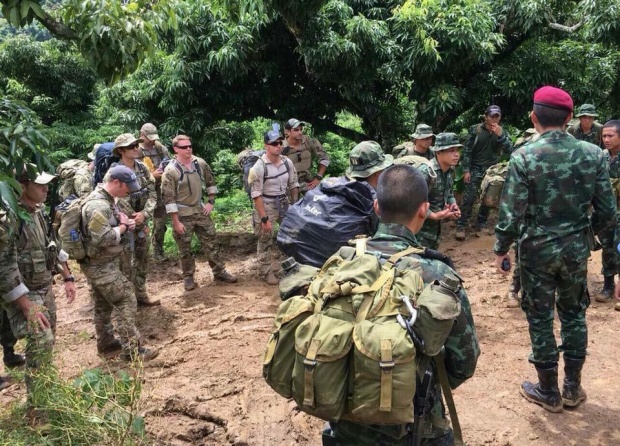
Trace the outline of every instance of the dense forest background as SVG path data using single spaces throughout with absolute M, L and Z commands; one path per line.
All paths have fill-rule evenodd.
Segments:
M 95 143 L 112 140 L 121 132 L 136 132 L 144 122 L 155 122 L 165 143 L 180 131 L 192 135 L 198 153 L 212 164 L 224 193 L 240 188 L 234 155 L 247 146 L 261 147 L 261 134 L 272 124 L 293 117 L 312 123 L 310 131 L 323 142 L 333 159 L 328 174 L 340 174 L 346 165 L 348 152 L 356 141 L 374 138 L 387 150 L 408 138 L 415 124 L 425 121 L 437 131 L 461 132 L 478 121 L 485 107 L 492 102 L 502 106 L 504 124 L 514 136 L 529 126 L 528 117 L 533 90 L 547 83 L 567 88 L 577 103 L 595 103 L 603 120 L 620 115 L 620 6 L 616 0 L 549 1 L 545 0 L 428 0 L 406 1 L 338 0 L 293 2 L 289 0 L 144 1 L 114 0 L 0 0 L 0 96 L 0 180 L 10 181 L 11 172 L 25 160 L 34 159 L 40 166 L 87 154 Z

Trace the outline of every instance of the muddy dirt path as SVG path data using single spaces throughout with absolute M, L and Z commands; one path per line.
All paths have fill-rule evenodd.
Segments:
M 157 445 L 319 445 L 322 422 L 297 411 L 295 404 L 279 396 L 266 385 L 261 376 L 262 358 L 275 310 L 280 302 L 276 289 L 261 282 L 256 275 L 256 258 L 250 249 L 249 253 L 229 252 L 226 259 L 230 269 L 241 278 L 236 285 L 214 283 L 208 266 L 201 259 L 197 267 L 198 290 L 183 292 L 179 267 L 172 262 L 154 264 L 148 282 L 149 294 L 162 300 L 162 307 L 139 309 L 139 328 L 146 341 L 162 349 L 160 356 L 145 366 L 144 410 L 149 434 Z M 464 279 L 471 302 L 482 350 L 475 377 L 455 391 L 455 399 L 467 445 L 620 445 L 620 381 L 615 377 L 620 355 L 618 336 L 620 313 L 613 310 L 613 304 L 592 303 L 588 315 L 590 341 L 589 356 L 584 369 L 583 384 L 588 394 L 588 401 L 576 410 L 553 414 L 525 401 L 517 392 L 523 379 L 535 380 L 535 369 L 528 364 L 529 340 L 526 323 L 521 309 L 506 309 L 505 298 L 509 281 L 493 271 L 492 236 L 471 237 L 459 244 L 453 241 L 453 229 L 448 228 L 442 250 L 451 255 Z M 83 311 L 88 299 L 84 278 L 78 274 L 78 298 L 70 308 L 59 298 L 57 361 L 66 377 L 76 376 L 83 368 L 105 367 L 110 364 L 97 357 L 91 313 Z M 590 263 L 589 284 L 593 292 L 601 288 L 600 253 L 594 253 Z M 23 385 L 16 385 L 0 394 L 1 404 L 24 396 Z

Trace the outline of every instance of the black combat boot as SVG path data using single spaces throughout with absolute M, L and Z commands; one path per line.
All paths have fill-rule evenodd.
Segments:
M 576 407 L 587 398 L 586 393 L 581 386 L 581 372 L 586 358 L 571 358 L 564 355 L 564 361 L 565 365 L 564 369 L 565 373 L 564 384 L 562 392 L 562 402 L 565 406 L 572 407 Z
M 614 296 L 614 275 L 610 276 L 604 276 L 604 285 L 601 291 L 595 298 L 596 302 L 606 303 L 611 302 Z
M 535 384 L 528 381 L 523 382 L 520 392 L 527 400 L 533 403 L 541 405 L 545 409 L 551 412 L 557 413 L 563 411 L 562 400 L 558 385 L 558 363 L 545 367 L 536 366 L 539 382 Z
M 25 360 L 24 356 L 15 353 L 13 347 L 3 347 L 3 361 L 5 366 L 9 368 L 13 368 L 21 366 L 25 364 Z

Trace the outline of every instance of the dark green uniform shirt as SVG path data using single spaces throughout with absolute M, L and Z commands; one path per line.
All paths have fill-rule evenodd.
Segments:
M 469 130 L 468 135 L 468 141 L 463 151 L 463 157 L 461 163 L 464 172 L 469 172 L 472 166 L 480 166 L 487 168 L 499 162 L 503 151 L 508 154 L 512 152 L 512 143 L 505 129 L 500 137 L 486 129 L 486 125 L 483 123 L 472 126 Z

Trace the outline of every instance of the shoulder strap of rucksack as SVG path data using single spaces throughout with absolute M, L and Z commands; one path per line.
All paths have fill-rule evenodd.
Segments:
M 436 366 L 439 382 L 443 392 L 444 398 L 448 407 L 454 435 L 455 443 L 454 441 L 455 446 L 464 446 L 460 424 L 453 397 L 451 388 L 449 384 L 447 372 L 445 366 L 443 350 L 433 358 Z

